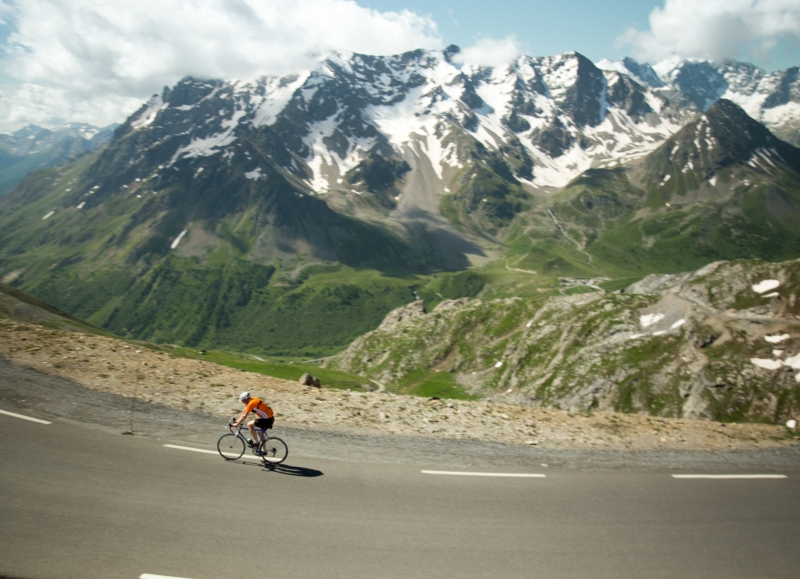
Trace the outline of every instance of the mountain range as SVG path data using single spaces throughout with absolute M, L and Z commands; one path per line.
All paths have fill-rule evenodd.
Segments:
M 186 78 L 152 98 L 115 130 L 109 143 L 71 163 L 33 173 L 0 203 L 0 273 L 2 280 L 121 335 L 200 346 L 222 346 L 243 351 L 320 355 L 334 352 L 377 325 L 387 312 L 420 296 L 430 302 L 467 296 L 504 297 L 623 287 L 647 274 L 689 271 L 720 259 L 757 258 L 778 261 L 800 256 L 797 215 L 800 204 L 800 153 L 797 148 L 800 96 L 797 67 L 769 74 L 747 63 L 673 62 L 653 67 L 630 60 L 594 63 L 574 52 L 548 57 L 522 57 L 507 66 L 491 68 L 463 63 L 458 47 L 439 51 L 416 51 L 394 56 L 328 54 L 314 70 L 247 81 Z
M 10 134 L 0 134 L 0 197 L 17 187 L 27 174 L 38 168 L 55 166 L 86 152 L 93 150 L 109 141 L 117 125 L 111 125 L 103 128 L 99 128 L 83 123 L 67 123 L 52 129 L 48 129 L 33 125 L 28 125 Z

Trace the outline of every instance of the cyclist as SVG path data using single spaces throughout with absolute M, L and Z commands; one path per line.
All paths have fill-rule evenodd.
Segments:
M 242 423 L 249 414 L 253 411 L 258 417 L 246 425 L 252 437 L 248 441 L 249 446 L 259 445 L 260 441 L 256 428 L 260 428 L 266 430 L 272 428 L 274 421 L 274 412 L 267 404 L 258 398 L 252 397 L 249 392 L 245 391 L 240 394 L 239 399 L 246 406 L 242 413 L 232 424 L 235 427 Z

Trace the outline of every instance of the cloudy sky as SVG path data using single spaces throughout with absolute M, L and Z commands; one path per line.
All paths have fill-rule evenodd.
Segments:
M 241 78 L 297 71 L 309 66 L 311 55 L 334 49 L 374 54 L 393 54 L 416 48 L 438 48 L 457 43 L 470 61 L 492 65 L 506 62 L 519 54 L 549 55 L 575 49 L 595 61 L 628 55 L 653 64 L 673 56 L 716 60 L 728 57 L 751 61 L 770 71 L 800 64 L 800 2 L 794 0 L 559 0 L 175 0 L 0 0 L 0 131 L 9 131 L 31 122 L 47 126 L 70 120 L 102 125 L 123 120 L 150 95 L 186 75 L 214 78 Z

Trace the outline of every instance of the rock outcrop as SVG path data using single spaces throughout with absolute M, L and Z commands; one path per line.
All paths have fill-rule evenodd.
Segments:
M 420 305 L 413 308 L 413 316 L 395 309 L 379 328 L 357 339 L 346 351 L 329 361 L 327 365 L 374 378 L 396 389 L 411 372 L 449 372 L 466 393 L 522 404 L 576 411 L 603 410 L 728 421 L 757 420 L 782 424 L 800 411 L 800 260 L 774 264 L 752 261 L 716 262 L 697 271 L 674 275 L 652 275 L 618 293 L 597 292 L 566 296 L 484 301 L 475 299 L 444 301 L 426 315 Z

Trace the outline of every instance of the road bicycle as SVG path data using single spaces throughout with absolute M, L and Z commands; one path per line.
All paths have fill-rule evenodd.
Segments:
M 280 438 L 268 435 L 266 430 L 256 427 L 257 431 L 260 435 L 261 442 L 253 445 L 252 450 L 253 454 L 260 457 L 265 464 L 273 465 L 282 463 L 288 455 L 288 448 L 285 442 Z M 226 460 L 237 460 L 243 455 L 248 445 L 247 440 L 243 432 L 246 428 L 244 423 L 239 424 L 238 429 L 234 431 L 233 423 L 235 419 L 231 419 L 228 424 L 229 433 L 220 437 L 217 444 L 218 453 Z

